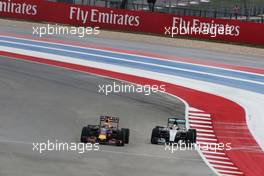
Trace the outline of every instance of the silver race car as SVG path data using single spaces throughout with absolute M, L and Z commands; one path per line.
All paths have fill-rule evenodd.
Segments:
M 177 118 L 168 118 L 168 120 L 167 127 L 159 126 L 157 126 L 152 130 L 151 141 L 152 144 L 158 144 L 173 143 L 177 143 L 181 140 L 182 142 L 191 143 L 196 143 L 196 129 L 187 129 L 186 126 L 186 120 Z

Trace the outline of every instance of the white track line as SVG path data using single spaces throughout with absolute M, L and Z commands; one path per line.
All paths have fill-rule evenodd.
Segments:
M 194 116 L 203 117 L 211 117 L 211 115 L 210 114 L 202 113 L 189 113 L 190 116 Z
M 196 131 L 199 132 L 208 132 L 211 133 L 209 132 L 213 133 L 214 131 L 213 130 L 209 130 L 196 128 Z
M 214 160 L 208 159 L 208 162 L 210 162 L 210 164 L 213 163 L 217 163 L 231 165 L 235 165 L 231 162 L 228 162 L 224 161 Z
M 215 167 L 224 168 L 237 170 L 239 169 L 236 167 L 229 166 L 221 165 L 217 165 L 214 164 L 211 166 Z
M 202 120 L 213 120 L 211 118 L 203 117 L 193 116 L 189 116 L 189 119 L 193 119 Z
M 216 156 L 206 154 L 204 156 L 207 158 L 222 159 L 225 160 L 230 160 L 228 157 Z
M 205 128 L 209 128 L 212 129 L 214 127 L 207 125 L 202 125 L 194 124 L 190 124 L 190 126 L 199 127 Z
M 197 136 L 206 136 L 211 137 L 209 136 L 214 137 L 215 137 L 215 134 L 211 134 L 207 133 L 209 134 L 205 133 L 197 133 Z
M 226 170 L 216 169 L 217 171 L 223 173 L 221 172 L 225 173 L 238 174 L 243 175 L 243 173 L 242 172 L 234 171 Z
M 195 123 L 208 124 L 212 124 L 212 122 L 208 121 L 194 120 L 189 120 L 190 123 Z
M 239 176 L 236 174 L 222 174 L 221 172 L 221 176 Z
M 197 137 L 197 140 L 204 140 L 213 141 L 217 141 L 217 139 L 215 138 L 209 138 Z

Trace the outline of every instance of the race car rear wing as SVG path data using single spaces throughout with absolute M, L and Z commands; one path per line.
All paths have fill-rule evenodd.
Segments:
M 107 120 L 111 120 L 113 124 L 114 123 L 119 123 L 119 118 L 118 117 L 106 116 L 100 116 L 100 121 L 102 122 Z
M 185 119 L 173 118 L 168 118 L 168 126 L 170 124 L 181 125 L 185 125 L 186 124 L 186 120 Z

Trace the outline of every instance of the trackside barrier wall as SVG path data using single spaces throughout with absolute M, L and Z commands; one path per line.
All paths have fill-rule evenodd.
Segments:
M 264 45 L 264 24 L 255 23 L 232 20 L 217 19 L 183 16 L 176 16 L 171 14 L 155 13 L 140 11 L 136 11 L 115 9 L 78 5 L 59 3 L 40 0 L 37 1 L 33 0 L 22 1 L 24 0 L 0 0 L 0 17 L 4 17 L 28 20 L 40 21 L 81 26 L 98 27 L 104 29 L 119 30 L 132 32 L 149 33 L 174 37 L 179 36 L 185 36 L 193 38 L 198 38 L 216 40 L 232 42 L 253 44 L 258 45 Z

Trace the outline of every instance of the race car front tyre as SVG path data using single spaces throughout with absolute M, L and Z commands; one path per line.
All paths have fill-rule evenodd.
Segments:
M 159 128 L 153 128 L 151 138 L 151 144 L 158 144 L 159 132 Z
M 129 144 L 130 130 L 126 128 L 122 128 L 121 131 L 123 131 L 125 136 L 125 144 Z
M 121 131 L 118 131 L 117 137 L 117 141 L 119 141 L 115 144 L 118 146 L 124 146 L 125 142 L 125 134 L 123 130 L 119 130 Z
M 189 129 L 187 133 L 187 139 L 192 143 L 196 143 L 196 138 L 197 132 L 196 134 L 196 129 Z
M 87 127 L 83 127 L 81 134 L 81 139 L 80 139 L 82 143 L 87 143 L 87 139 L 88 133 Z

